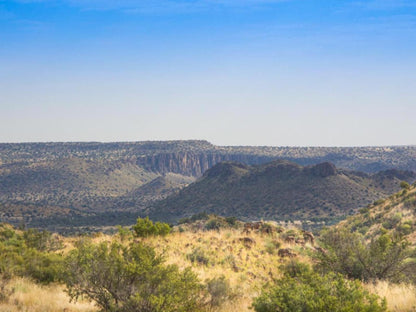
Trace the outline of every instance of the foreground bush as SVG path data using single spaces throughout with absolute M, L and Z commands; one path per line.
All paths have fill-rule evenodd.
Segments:
M 340 273 L 350 278 L 360 279 L 365 281 L 388 280 L 395 282 L 414 282 L 416 278 L 416 265 L 412 259 L 413 253 L 408 244 L 403 238 L 398 235 L 383 234 L 366 242 L 361 234 L 357 233 L 352 233 L 347 229 L 343 228 L 339 229 L 331 228 L 321 232 L 321 241 L 328 252 L 316 254 L 319 261 L 318 268 L 324 272 L 332 271 Z
M 40 232 L 30 229 L 23 232 L 19 232 L 4 224 L 0 224 L 0 275 L 9 276 L 16 276 L 29 277 L 38 282 L 45 284 L 57 281 L 61 270 L 62 257 L 61 255 L 45 251 L 51 248 L 57 249 L 60 245 L 56 240 L 48 231 Z
M 387 310 L 385 300 L 381 301 L 378 296 L 371 294 L 364 290 L 359 281 L 353 281 L 345 280 L 341 275 L 332 273 L 321 275 L 314 272 L 306 265 L 294 262 L 283 268 L 284 276 L 273 285 L 266 288 L 259 297 L 254 300 L 253 305 L 256 312 L 276 312 L 280 311 L 289 312 L 318 312 L 327 311 L 348 312 L 352 311 L 357 312 L 379 312 Z
M 188 269 L 181 272 L 175 265 L 164 265 L 163 260 L 152 248 L 139 244 L 132 244 L 128 248 L 116 243 L 102 243 L 98 245 L 94 245 L 88 242 L 80 242 L 75 250 L 70 253 L 66 259 L 66 272 L 63 279 L 67 286 L 70 297 L 75 299 L 83 295 L 96 302 L 102 311 L 117 312 L 143 312 L 147 311 L 158 312 L 183 312 L 200 311 L 202 306 L 202 287 L 199 283 L 195 274 Z

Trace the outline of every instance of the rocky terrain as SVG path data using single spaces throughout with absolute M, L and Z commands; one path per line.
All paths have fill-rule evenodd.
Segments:
M 416 179 L 416 174 L 409 171 L 389 170 L 371 174 L 343 169 L 337 169 L 333 164 L 328 162 L 304 167 L 300 165 L 284 160 L 278 160 L 266 164 L 249 166 L 241 163 L 225 162 L 218 164 L 206 171 L 202 178 L 177 193 L 153 205 L 149 212 L 153 218 L 171 221 L 197 213 L 205 212 L 228 216 L 235 216 L 247 220 L 257 220 L 261 219 L 274 220 L 301 220 L 314 219 L 328 220 L 354 213 L 357 209 L 394 192 L 400 188 L 400 181 L 404 180 L 412 182 Z
M 249 164 L 258 164 L 281 158 L 293 161 L 302 165 L 314 164 L 328 161 L 333 163 L 338 167 L 367 172 L 375 172 L 388 169 L 395 169 L 416 171 L 416 146 L 355 147 L 283 147 L 261 146 L 217 146 L 205 141 L 190 140 L 188 141 L 155 141 L 133 142 L 100 143 L 96 142 L 84 143 L 21 143 L 17 144 L 7 143 L 0 144 L 0 165 L 5 166 L 12 164 L 27 164 L 73 157 L 92 161 L 101 160 L 109 160 L 132 161 L 144 169 L 161 173 L 172 172 L 188 175 L 200 176 L 206 170 L 221 161 L 234 161 Z
M 166 198 L 203 175 L 206 170 L 221 162 L 228 161 L 237 162 L 249 165 L 259 165 L 278 159 L 285 159 L 301 165 L 310 165 L 329 161 L 340 168 L 373 173 L 383 170 L 416 170 L 416 146 L 376 147 L 268 147 L 216 146 L 206 141 L 157 141 L 100 143 L 96 142 L 76 143 L 38 143 L 0 144 L 0 220 L 15 224 L 24 223 L 28 225 L 45 227 L 55 224 L 84 225 L 127 224 L 156 201 Z M 394 176 L 397 172 L 389 171 Z

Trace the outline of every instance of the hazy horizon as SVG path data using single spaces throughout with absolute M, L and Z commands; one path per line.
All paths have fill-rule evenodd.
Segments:
M 0 142 L 61 142 L 96 141 L 107 142 L 186 139 L 204 139 L 216 145 L 227 146 L 381 146 L 415 145 L 416 86 L 416 3 L 408 0 L 335 1 L 275 0 L 150 0 L 146 1 L 122 0 L 0 0 Z

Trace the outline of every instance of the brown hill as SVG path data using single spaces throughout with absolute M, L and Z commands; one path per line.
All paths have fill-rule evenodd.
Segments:
M 353 213 L 358 207 L 362 207 L 375 200 L 397 191 L 401 180 L 413 181 L 416 177 L 415 173 L 396 170 L 371 174 L 338 169 L 332 163 L 322 163 L 317 165 L 304 167 L 288 161 L 280 160 L 261 165 L 251 166 L 238 163 L 227 162 L 218 164 L 209 170 L 196 182 L 178 192 L 155 204 L 148 212 L 152 217 L 170 221 L 202 212 L 213 213 L 226 216 L 235 216 L 248 220 L 254 219 L 279 220 L 333 219 Z

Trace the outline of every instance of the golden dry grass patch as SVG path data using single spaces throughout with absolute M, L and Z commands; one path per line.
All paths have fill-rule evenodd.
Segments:
M 412 312 L 416 311 L 416 288 L 414 285 L 402 284 L 392 284 L 386 281 L 379 281 L 374 284 L 366 284 L 365 288 L 371 292 L 376 294 L 383 298 L 386 298 L 388 306 L 389 311 L 394 312 Z
M 64 291 L 64 286 L 56 284 L 54 285 L 43 286 L 35 283 L 25 278 L 13 278 L 7 286 L 9 290 L 13 290 L 11 296 L 4 302 L 0 302 L 0 311 L 5 312 L 15 312 L 19 311 L 32 312 L 56 312 L 60 311 L 71 312 L 95 312 L 99 310 L 91 303 L 87 301 L 70 302 L 70 298 Z

